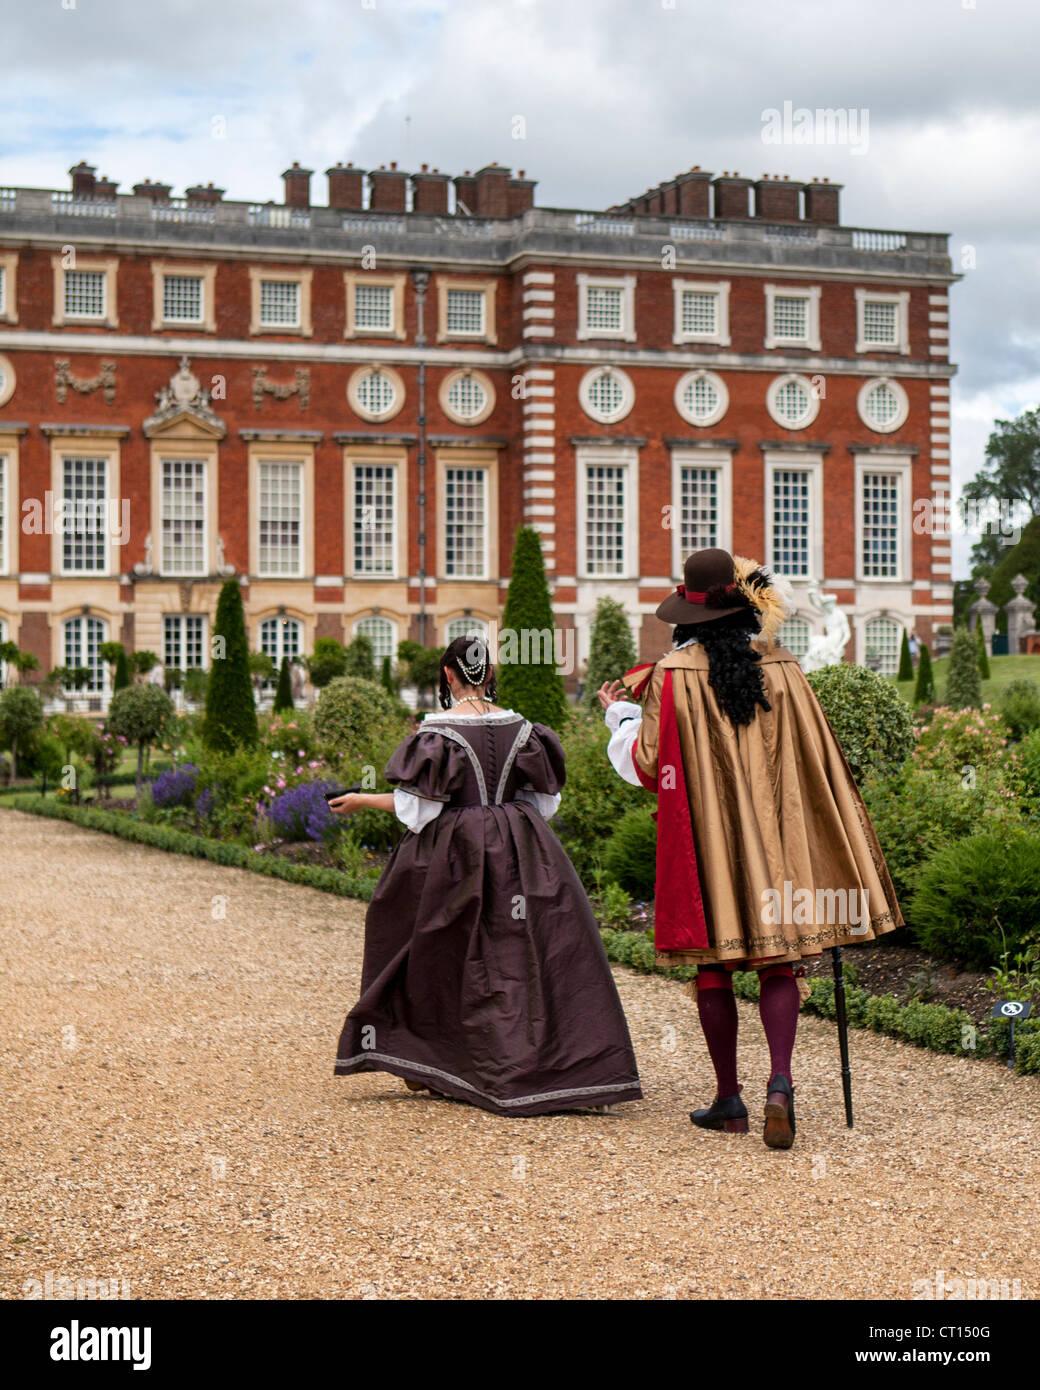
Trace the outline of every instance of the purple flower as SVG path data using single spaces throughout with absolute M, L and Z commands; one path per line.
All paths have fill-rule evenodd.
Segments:
M 185 764 L 162 773 L 151 784 L 153 804 L 158 808 L 165 809 L 191 806 L 195 799 L 198 768 L 191 764 Z
M 268 815 L 284 839 L 291 841 L 313 840 L 319 841 L 329 838 L 336 828 L 337 821 L 324 798 L 325 791 L 334 789 L 334 782 L 316 781 L 301 784 L 286 791 L 273 799 L 268 810 Z
M 195 806 L 196 816 L 201 820 L 207 820 L 213 813 L 215 801 L 213 792 L 211 788 L 205 787 L 196 799 Z

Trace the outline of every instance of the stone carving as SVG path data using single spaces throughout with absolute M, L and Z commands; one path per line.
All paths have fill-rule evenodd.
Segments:
M 808 592 L 809 601 L 816 610 L 824 616 L 824 632 L 811 638 L 806 652 L 798 664 L 807 672 L 843 662 L 851 631 L 847 617 L 837 605 L 837 600 L 834 595 L 822 593 L 817 585 L 812 585 Z
M 252 390 L 254 406 L 257 411 L 261 410 L 264 395 L 268 394 L 279 400 L 285 400 L 294 395 L 298 395 L 301 412 L 309 408 L 310 368 L 296 368 L 294 372 L 294 381 L 290 383 L 279 383 L 268 380 L 266 366 L 253 366 L 252 371 L 253 379 Z
M 224 578 L 229 578 L 234 576 L 236 572 L 234 566 L 227 563 L 225 547 L 223 537 L 218 534 L 217 541 L 217 571 L 220 576 Z
M 203 389 L 197 377 L 191 372 L 188 356 L 181 356 L 179 367 L 168 383 L 156 392 L 157 411 L 142 424 L 145 434 L 150 436 L 165 424 L 177 417 L 186 415 L 208 426 L 222 437 L 226 431 L 226 426 L 213 410 L 209 392 Z
M 145 576 L 153 574 L 153 545 L 150 531 L 146 536 L 144 546 L 144 559 L 134 564 L 134 574 L 140 576 Z
M 1007 617 L 1008 651 L 1011 656 L 1019 654 L 1021 637 L 1036 631 L 1035 622 L 1036 605 L 1024 596 L 1028 583 L 1027 579 L 1020 573 L 1012 579 L 1011 586 L 1016 596 L 1003 606 Z
M 990 587 L 989 581 L 980 578 L 974 585 L 978 598 L 967 610 L 968 626 L 974 630 L 980 617 L 987 652 L 992 654 L 992 642 L 998 609 L 987 597 Z
M 72 375 L 70 359 L 55 359 L 57 401 L 62 404 L 66 403 L 69 387 L 81 394 L 89 394 L 98 389 L 102 390 L 106 404 L 114 404 L 116 383 L 115 378 L 116 366 L 115 362 L 107 361 L 101 363 L 99 372 L 92 378 L 77 378 Z

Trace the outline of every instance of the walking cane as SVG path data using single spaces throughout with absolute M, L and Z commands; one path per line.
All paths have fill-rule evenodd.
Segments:
M 842 952 L 840 946 L 833 946 L 832 951 L 832 958 L 835 986 L 835 1015 L 838 1029 L 841 1065 L 842 1084 L 847 1128 L 853 1128 L 853 1119 L 851 1077 L 849 1062 L 848 1029 Z

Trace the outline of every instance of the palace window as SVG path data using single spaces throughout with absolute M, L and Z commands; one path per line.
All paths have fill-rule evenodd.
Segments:
M 201 668 L 206 664 L 204 658 L 204 619 L 202 615 L 164 615 L 164 667 L 185 670 L 191 668 Z
M 84 615 L 66 620 L 63 625 L 63 664 L 69 669 L 86 667 L 91 673 L 86 688 L 86 693 L 101 693 L 107 688 L 108 668 L 100 654 L 100 647 L 104 643 L 106 624 L 102 619 Z
M 393 465 L 373 464 L 355 464 L 353 470 L 353 536 L 352 541 L 353 573 L 357 576 L 393 576 L 396 572 L 396 469 Z
M 578 326 L 577 335 L 578 339 L 607 338 L 630 340 L 635 338 L 634 317 L 635 276 L 597 276 L 580 273 L 577 276 L 578 298 Z
M 679 467 L 679 542 L 681 554 L 685 557 L 698 550 L 718 547 L 720 543 L 720 487 L 721 469 L 717 467 L 684 466 Z
M 901 475 L 897 473 L 877 472 L 863 472 L 862 477 L 862 551 L 861 555 L 862 575 L 864 579 L 899 577 Z
M 485 332 L 485 294 L 482 290 L 448 288 L 446 296 L 446 332 L 453 336 L 483 336 Z
M 481 423 L 489 416 L 494 406 L 494 389 L 490 381 L 484 374 L 462 369 L 448 374 L 443 381 L 439 394 L 441 405 L 448 417 L 458 423 L 469 425 Z
M 175 575 L 202 575 L 207 572 L 206 551 L 206 461 L 199 459 L 165 459 L 161 461 L 160 521 L 161 536 L 160 573 Z
M 858 408 L 860 417 L 869 428 L 880 433 L 890 433 L 900 428 L 906 421 L 909 411 L 909 401 L 905 389 L 898 383 L 885 378 L 864 384 L 858 395 Z
M 386 421 L 397 414 L 404 404 L 404 389 L 402 379 L 395 370 L 381 365 L 357 369 L 348 382 L 348 399 L 353 409 L 361 418 L 374 422 Z
M 479 636 L 486 641 L 488 637 L 488 623 L 482 619 L 469 616 L 465 616 L 450 619 L 445 626 L 444 638 L 446 646 L 459 637 L 466 637 Z
M 903 629 L 900 623 L 890 619 L 874 619 L 866 623 L 864 631 L 865 649 L 864 661 L 867 666 L 886 676 L 895 676 L 898 670 Z
M 777 637 L 778 644 L 790 651 L 793 655 L 800 659 L 807 653 L 810 639 L 810 630 L 808 622 L 804 619 L 796 617 L 791 617 L 784 622 L 778 630 Z
M 787 577 L 811 577 L 811 512 L 812 490 L 810 472 L 803 470 L 777 468 L 772 474 L 772 545 L 771 568 Z
M 677 343 L 701 342 L 728 345 L 730 341 L 729 330 L 729 282 L 712 283 L 677 279 L 673 282 L 675 319 L 672 340 Z
M 63 506 L 61 520 L 62 554 L 62 572 L 67 573 L 106 573 L 107 564 L 108 459 L 101 457 L 64 456 L 61 461 Z
M 774 380 L 767 391 L 767 408 L 774 421 L 782 427 L 791 430 L 804 428 L 813 422 L 819 412 L 819 397 L 811 382 L 806 377 L 795 375 L 785 375 Z
M 702 370 L 698 370 L 684 375 L 677 384 L 674 398 L 677 410 L 688 423 L 702 427 L 717 423 L 724 415 L 728 406 L 728 391 L 722 379 L 714 373 Z
M 623 577 L 629 573 L 629 549 L 626 543 L 626 529 L 630 524 L 628 500 L 629 468 L 627 464 L 585 463 L 583 473 L 583 500 L 581 528 L 583 573 L 585 577 Z
M 488 566 L 487 469 L 477 467 L 453 467 L 444 469 L 444 524 L 445 528 L 444 573 L 449 578 L 486 578 Z
M 354 625 L 354 635 L 366 637 L 372 645 L 374 666 L 377 671 L 381 670 L 383 659 L 389 657 L 393 666 L 396 650 L 396 625 L 389 619 L 379 616 L 369 616 L 358 620 Z
M 298 619 L 278 616 L 264 619 L 259 624 L 260 649 L 271 658 L 275 672 L 271 684 L 276 679 L 284 657 L 289 659 L 290 665 L 299 659 L 302 648 L 302 624 Z
M 589 370 L 583 377 L 579 386 L 579 400 L 586 414 L 595 421 L 605 424 L 618 422 L 630 412 L 634 403 L 634 387 L 627 373 L 613 367 L 598 367 Z
M 0 455 L 0 574 L 6 574 L 9 566 L 7 533 L 8 521 L 8 505 L 7 501 L 8 479 L 8 463 L 6 455 Z
M 858 288 L 855 292 L 857 315 L 857 329 L 856 352 L 878 351 L 897 352 L 905 354 L 909 352 L 908 311 L 909 307 L 909 291 L 886 294 Z
M 204 319 L 203 276 L 167 274 L 163 276 L 163 297 L 162 316 L 164 321 L 173 323 L 200 324 Z
M 302 554 L 301 545 L 303 466 L 299 461 L 262 461 L 258 462 L 259 500 L 258 572 L 262 577 L 297 576 L 302 573 Z
M 820 287 L 797 288 L 777 285 L 765 285 L 767 322 L 765 348 L 800 347 L 820 351 L 819 314 Z
M 354 327 L 356 332 L 385 332 L 392 331 L 394 327 L 394 294 L 392 285 L 358 283 L 355 287 L 354 310 Z
M 105 320 L 106 316 L 106 273 L 102 270 L 66 270 L 64 274 L 64 317 L 68 318 Z
M 272 280 L 260 280 L 260 323 L 262 327 L 277 328 L 298 328 L 300 324 L 300 284 L 296 281 Z

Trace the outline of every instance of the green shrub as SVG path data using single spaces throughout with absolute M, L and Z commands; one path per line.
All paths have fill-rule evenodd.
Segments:
M 327 753 L 339 762 L 352 780 L 359 780 L 363 766 L 374 766 L 379 780 L 389 754 L 412 729 L 399 703 L 374 680 L 343 676 L 333 680 L 321 691 L 314 718 L 314 729 L 319 743 Z
M 981 708 L 955 708 L 944 706 L 935 709 L 928 724 L 919 729 L 914 761 L 922 767 L 942 768 L 962 774 L 966 767 L 978 771 L 1004 761 L 1007 742 L 1005 724 L 987 703 Z
M 892 1034 L 897 1032 L 901 1007 L 897 998 L 893 994 L 871 995 L 864 1010 L 864 1020 L 867 1027 L 874 1031 Z
M 910 915 L 915 936 L 927 951 L 981 971 L 996 964 L 1003 952 L 1023 949 L 1040 939 L 1040 836 L 1019 829 L 975 835 L 940 850 L 923 869 L 911 905 Z
M 596 692 L 604 682 L 617 680 L 636 664 L 636 653 L 630 625 L 624 608 L 615 598 L 603 597 L 598 600 L 590 637 L 590 654 L 584 680 L 583 703 L 590 711 L 599 712 L 599 706 Z
M 897 678 L 898 682 L 910 682 L 914 676 L 913 664 L 909 644 L 908 630 L 904 628 L 902 634 L 899 663 Z
M 219 752 L 229 752 L 238 747 L 255 747 L 258 741 L 258 724 L 242 596 L 237 580 L 227 580 L 220 590 L 213 629 L 213 655 L 206 695 L 203 740 L 208 747 Z
M 1023 820 L 1013 772 L 1002 765 L 983 769 L 970 780 L 947 768 L 931 768 L 914 755 L 894 777 L 869 777 L 863 785 L 864 800 L 880 842 L 900 902 L 906 912 L 920 872 L 931 857 L 947 845 L 986 830 L 1017 825 Z
M 981 615 L 978 615 L 976 622 L 975 634 L 978 656 L 978 666 L 980 679 L 984 681 L 991 678 L 988 652 L 982 622 Z
M 921 642 L 917 676 L 913 700 L 914 706 L 931 705 L 936 700 L 935 692 L 934 677 L 930 653 L 928 647 Z
M 528 527 L 520 526 L 513 550 L 511 574 L 504 611 L 497 666 L 500 705 L 517 711 L 530 720 L 562 732 L 568 720 L 568 710 L 562 678 L 557 669 L 554 648 L 555 620 L 545 572 L 539 533 Z M 550 650 L 538 634 L 546 634 Z
M 1040 728 L 1025 736 L 1015 747 L 1013 764 L 1015 789 L 1020 800 L 1023 812 L 1028 817 L 1040 817 Z
M 860 781 L 869 771 L 892 772 L 902 765 L 914 747 L 913 723 L 910 710 L 891 681 L 864 667 L 842 663 L 811 672 L 808 681 L 820 702 L 856 779 Z
M 44 723 L 43 706 L 37 693 L 25 686 L 17 685 L 0 689 L 0 748 L 9 748 L 11 752 L 11 781 L 18 777 L 18 750 L 27 746 Z
M 975 634 L 965 627 L 957 627 L 954 632 L 948 667 L 945 697 L 945 703 L 954 709 L 979 708 L 982 703 L 981 680 L 978 662 L 978 646 Z
M 129 743 L 138 745 L 137 784 L 139 788 L 143 779 L 145 751 L 162 736 L 168 721 L 173 714 L 173 704 L 166 692 L 155 685 L 132 684 L 113 694 L 106 721 L 107 732 L 126 739 Z
M 1010 682 L 1003 690 L 1000 702 L 1000 710 L 1011 737 L 1018 742 L 1040 727 L 1040 686 L 1034 681 L 1027 679 L 1017 679 Z
M 616 825 L 604 851 L 603 866 L 609 878 L 644 901 L 653 897 L 656 878 L 657 828 L 650 806 L 643 806 L 627 811 Z
M 606 884 L 594 899 L 599 921 L 606 927 L 621 929 L 627 928 L 630 920 L 631 906 L 631 897 L 617 881 Z
M 610 735 L 602 719 L 579 712 L 572 715 L 561 736 L 566 759 L 566 781 L 559 810 L 552 824 L 583 881 L 589 885 L 614 828 L 629 809 L 646 806 L 649 798 L 646 791 L 624 782 L 614 771 L 607 758 L 606 750 Z

